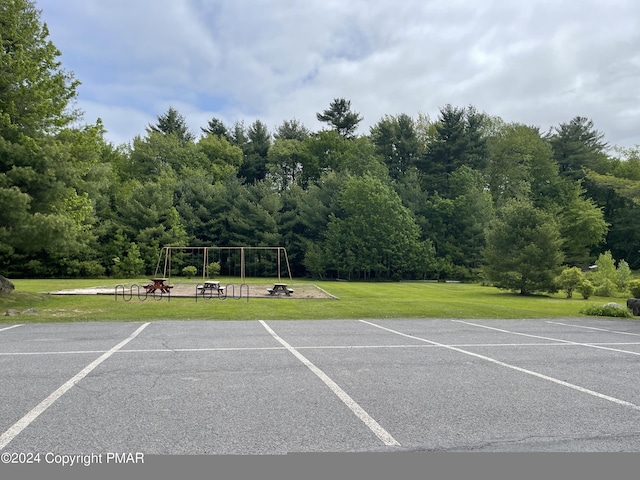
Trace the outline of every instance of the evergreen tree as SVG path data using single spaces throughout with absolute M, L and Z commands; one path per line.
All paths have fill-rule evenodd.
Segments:
M 294 140 L 303 141 L 311 135 L 311 133 L 298 119 L 293 119 L 291 120 L 285 120 L 276 130 L 273 135 L 275 139 L 286 140 Z
M 405 114 L 402 114 L 395 117 L 386 116 L 371 128 L 371 139 L 375 145 L 377 153 L 382 156 L 392 178 L 397 179 L 406 173 L 409 168 L 414 166 L 416 161 L 421 154 L 421 148 L 416 130 L 415 123 L 412 118 Z
M 355 132 L 359 123 L 364 119 L 359 113 L 351 111 L 351 101 L 343 98 L 336 98 L 330 103 L 330 107 L 321 113 L 317 113 L 316 116 L 319 121 L 329 124 L 334 129 L 345 138 L 353 138 Z
M 426 189 L 431 192 L 437 191 L 442 195 L 446 196 L 448 191 L 448 177 L 451 173 L 464 165 L 470 168 L 482 171 L 485 167 L 487 156 L 486 141 L 482 131 L 485 116 L 476 112 L 475 107 L 461 108 L 456 108 L 449 104 L 440 109 L 439 121 L 435 124 L 435 136 L 429 140 L 425 152 L 417 162 L 417 166 L 423 175 L 423 183 Z
M 0 113 L 0 196 L 3 214 L 0 224 L 0 269 L 9 274 L 34 275 L 67 275 L 66 266 L 78 272 L 78 262 L 91 261 L 91 256 L 85 253 L 92 240 L 91 226 L 95 219 L 91 197 L 94 192 L 89 177 L 100 162 L 104 131 L 100 122 L 93 126 L 71 129 L 71 122 L 80 119 L 80 113 L 72 108 L 78 83 L 71 74 L 64 71 L 59 60 L 60 52 L 48 38 L 49 32 L 33 2 L 25 0 L 0 1 Z
M 592 169 L 606 157 L 607 144 L 604 140 L 604 134 L 595 129 L 593 121 L 585 117 L 577 116 L 567 123 L 563 123 L 551 130 L 547 137 L 553 149 L 554 157 L 560 168 L 560 173 L 574 179 L 584 178 L 584 168 Z
M 268 152 L 271 146 L 271 136 L 265 124 L 258 119 L 246 130 L 246 137 L 242 130 L 237 130 L 237 135 L 240 140 L 240 145 L 244 154 L 244 159 L 239 174 L 248 183 L 250 183 L 264 179 L 267 173 L 267 162 Z
M 217 136 L 221 136 L 228 139 L 229 137 L 229 132 L 227 128 L 222 121 L 215 117 L 208 121 L 207 127 L 200 127 L 203 133 L 212 135 Z
M 485 229 L 493 218 L 494 212 L 490 194 L 486 191 L 484 178 L 481 173 L 466 166 L 463 166 L 450 174 L 450 193 L 448 199 L 436 194 L 426 201 L 425 217 L 429 223 L 425 230 L 435 246 L 441 265 L 440 278 L 454 278 L 460 280 L 467 280 L 477 278 L 482 264 L 482 253 L 485 246 Z
M 64 71 L 58 57 L 62 54 L 49 39 L 49 31 L 46 23 L 41 23 L 41 12 L 36 9 L 35 2 L 28 0 L 6 0 L 0 3 L 0 137 L 5 141 L 18 141 L 20 133 L 29 137 L 45 133 L 52 133 L 67 125 L 80 117 L 80 112 L 70 108 L 77 95 L 77 88 L 80 82 L 74 78 L 74 74 Z
M 554 281 L 559 272 L 563 257 L 561 249 L 562 240 L 558 226 L 553 216 L 536 207 L 528 200 L 511 200 L 500 209 L 495 220 L 490 224 L 486 232 L 486 247 L 484 253 L 484 272 L 486 279 L 492 282 L 496 287 L 517 291 L 521 294 L 529 294 L 540 291 L 554 291 L 556 287 Z
M 158 122 L 154 125 L 150 124 L 147 128 L 147 132 L 150 134 L 153 132 L 161 133 L 167 135 L 174 135 L 184 144 L 195 140 L 195 136 L 190 131 L 186 122 L 186 120 L 177 110 L 170 106 L 168 110 L 165 114 L 157 116 Z

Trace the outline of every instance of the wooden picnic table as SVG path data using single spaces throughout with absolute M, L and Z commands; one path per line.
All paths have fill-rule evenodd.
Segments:
M 223 293 L 226 287 L 221 286 L 219 281 L 208 280 L 204 282 L 201 286 L 198 286 L 198 292 L 204 295 L 205 291 L 210 290 L 213 294 L 213 292 L 218 293 Z
M 151 278 L 152 284 L 144 285 L 147 293 L 154 293 L 159 290 L 162 293 L 170 293 L 170 289 L 174 286 L 165 284 L 168 278 Z
M 273 288 L 268 288 L 267 291 L 268 291 L 270 295 L 277 295 L 281 293 L 283 293 L 288 296 L 290 296 L 295 291 L 292 289 L 288 288 L 288 285 L 283 283 L 274 283 L 274 284 Z

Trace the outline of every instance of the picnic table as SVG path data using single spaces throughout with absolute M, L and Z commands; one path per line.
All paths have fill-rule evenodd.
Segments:
M 170 289 L 174 286 L 165 284 L 167 280 L 166 278 L 151 278 L 152 284 L 143 285 L 147 293 L 154 293 L 159 290 L 162 293 L 170 293 Z
M 268 288 L 267 291 L 268 291 L 270 295 L 274 296 L 283 293 L 288 296 L 290 296 L 295 291 L 292 289 L 288 288 L 288 285 L 283 283 L 275 283 L 273 287 L 274 288 Z
M 205 282 L 197 287 L 199 293 L 203 295 L 207 291 L 218 294 L 219 293 L 224 293 L 225 287 L 221 286 L 219 281 L 210 280 Z

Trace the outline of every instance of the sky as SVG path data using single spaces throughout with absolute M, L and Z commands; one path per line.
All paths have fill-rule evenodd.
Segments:
M 364 117 L 356 134 L 369 134 L 369 129 L 387 115 L 406 114 L 416 119 L 420 113 L 436 120 L 443 105 L 474 106 L 476 110 L 510 121 L 539 127 L 543 132 L 579 116 L 591 119 L 610 145 L 628 148 L 640 145 L 640 2 L 634 0 L 294 0 L 34 0 L 53 42 L 61 52 L 62 67 L 82 83 L 78 90 L 77 106 L 84 111 L 84 122 L 92 124 L 100 117 L 107 131 L 106 139 L 117 145 L 130 142 L 172 106 L 183 116 L 196 137 L 214 116 L 229 126 L 240 120 L 247 126 L 260 119 L 272 132 L 286 120 L 296 119 L 313 132 L 326 127 L 315 118 L 336 98 L 349 99 L 353 110 Z

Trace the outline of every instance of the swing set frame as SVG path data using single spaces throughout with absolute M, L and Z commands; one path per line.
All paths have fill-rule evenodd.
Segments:
M 283 253 L 289 279 L 292 280 L 292 275 L 287 252 L 285 247 L 236 246 L 166 246 L 161 249 L 154 275 L 159 276 L 162 268 L 162 277 L 170 280 L 171 274 L 172 254 L 174 251 L 187 252 L 195 252 L 202 253 L 203 257 L 202 270 L 202 279 L 206 279 L 209 263 L 209 251 L 239 251 L 240 255 L 240 271 L 241 283 L 245 283 L 246 273 L 245 252 L 248 251 L 266 250 L 277 251 L 277 274 L 278 280 L 281 280 L 282 261 L 282 253 Z

